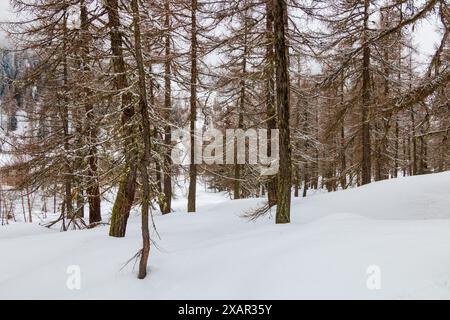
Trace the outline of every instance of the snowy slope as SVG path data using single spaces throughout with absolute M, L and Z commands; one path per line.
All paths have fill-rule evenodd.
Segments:
M 235 299 L 364 298 L 374 299 L 391 298 L 450 298 L 450 172 L 438 174 L 412 177 L 374 183 L 360 188 L 332 193 L 319 193 L 293 200 L 292 223 L 288 225 L 275 225 L 272 217 L 266 217 L 254 223 L 240 217 L 244 211 L 256 206 L 261 199 L 229 200 L 222 194 L 202 193 L 199 197 L 199 208 L 197 214 L 184 213 L 185 199 L 177 200 L 174 214 L 154 217 L 162 239 L 155 238 L 157 248 L 153 245 L 150 256 L 150 274 L 144 281 L 138 280 L 132 263 L 121 269 L 140 247 L 139 215 L 135 214 L 131 219 L 126 239 L 115 239 L 107 236 L 107 227 L 62 233 L 37 226 L 18 223 L 0 229 L 0 299 L 21 298 L 47 298 L 70 299 L 76 298 L 195 299 L 231 298 Z M 69 265 L 79 265 L 81 272 L 81 290 L 69 290 L 66 285 L 68 276 L 66 270 Z M 370 290 L 367 285 L 368 270 L 372 265 L 380 271 L 380 289 Z

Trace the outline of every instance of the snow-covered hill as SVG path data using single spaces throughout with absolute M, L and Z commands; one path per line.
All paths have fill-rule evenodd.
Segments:
M 231 201 L 221 194 L 203 193 L 199 196 L 199 208 L 197 214 L 184 213 L 185 199 L 179 199 L 175 206 L 176 212 L 166 216 L 156 216 L 155 220 L 161 239 L 154 238 L 157 247 L 152 247 L 150 257 L 150 275 L 144 280 L 138 280 L 131 263 L 121 270 L 124 263 L 134 255 L 140 247 L 139 215 L 135 214 L 130 221 L 127 237 L 123 239 L 109 238 L 107 227 L 62 233 L 33 225 L 18 223 L 0 228 L 0 299 L 23 298 L 46 298 L 69 299 L 75 298 L 194 299 L 231 298 L 235 299 L 362 298 L 376 299 L 387 298 L 450 298 L 450 172 L 412 177 L 374 183 L 360 188 L 332 193 L 309 194 L 307 198 L 293 199 L 292 223 L 288 225 L 275 225 L 272 217 L 266 217 L 256 222 L 250 222 L 240 217 L 244 211 L 257 206 L 261 200 L 253 199 Z M 66 284 L 68 277 L 67 268 L 72 265 L 80 266 L 82 288 L 71 291 Z

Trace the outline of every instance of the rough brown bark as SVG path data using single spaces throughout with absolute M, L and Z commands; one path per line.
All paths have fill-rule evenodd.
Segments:
M 163 180 L 162 182 L 161 169 L 161 164 L 159 159 L 158 158 L 154 158 L 155 165 L 155 169 L 156 183 L 155 183 L 158 193 L 162 194 Z M 153 109 L 155 105 L 154 85 L 153 80 L 154 79 L 151 79 L 149 85 L 149 99 L 150 105 Z M 152 135 L 154 141 L 158 140 L 159 138 L 159 134 L 157 129 L 156 126 L 153 126 Z M 158 201 L 160 208 L 161 213 L 163 210 L 164 203 L 162 201 Z M 149 73 L 152 73 L 152 65 L 150 65 L 149 68 Z
M 266 0 L 266 42 L 267 40 L 266 49 L 266 91 L 266 112 L 268 120 L 267 121 L 268 143 L 268 151 L 267 155 L 271 157 L 271 130 L 276 129 L 277 125 L 274 94 L 275 93 L 274 72 L 274 65 L 273 22 L 273 0 Z M 277 174 L 269 178 L 267 185 L 268 203 L 270 207 L 274 206 L 277 201 Z
M 98 179 L 98 167 L 97 146 L 98 138 L 97 140 L 98 131 L 94 123 L 94 106 L 88 100 L 85 105 L 86 119 L 85 123 L 88 143 L 88 167 L 86 181 L 87 186 L 86 188 L 89 206 L 89 224 L 93 224 L 101 221 L 101 206 L 100 189 Z M 89 54 L 89 45 L 88 28 L 89 24 L 88 19 L 88 15 L 85 0 L 81 0 L 80 5 L 80 27 L 83 34 L 82 48 L 83 57 L 87 57 Z M 89 63 L 84 58 L 82 62 L 83 71 L 88 72 L 90 71 Z M 90 90 L 86 90 L 87 99 L 89 99 L 91 93 Z
M 164 4 L 165 8 L 165 18 L 164 25 L 167 31 L 165 39 L 165 68 L 164 81 L 165 87 L 164 102 L 164 106 L 166 117 L 166 121 L 170 122 L 172 105 L 171 98 L 171 64 L 170 29 L 170 4 L 168 0 L 166 0 Z M 166 124 L 165 129 L 164 139 L 166 150 L 164 157 L 164 166 L 165 170 L 164 175 L 164 197 L 162 209 L 162 214 L 166 214 L 171 212 L 172 188 L 172 175 L 171 171 L 172 167 L 171 150 L 171 126 Z
M 130 123 L 135 113 L 132 103 L 132 98 L 130 92 L 121 92 L 128 87 L 128 83 L 122 46 L 123 42 L 120 30 L 121 25 L 119 17 L 118 0 L 106 0 L 105 5 L 109 21 L 111 49 L 112 53 L 112 64 L 114 72 L 114 82 L 116 91 L 121 95 L 121 108 L 122 112 L 121 117 L 122 126 L 125 136 L 124 150 L 126 158 L 125 171 L 122 176 L 112 212 L 109 236 L 125 237 L 127 223 L 131 207 L 133 203 L 135 195 L 137 170 L 136 152 L 135 147 L 134 131 Z
M 285 17 L 287 17 L 287 10 L 285 0 L 274 0 L 273 4 L 274 24 L 274 39 L 276 72 L 276 95 L 279 136 L 279 151 L 280 163 L 282 163 L 279 168 L 278 178 L 277 199 L 276 223 L 290 223 L 291 184 L 292 166 L 289 120 L 290 116 L 289 103 L 289 85 L 288 62 L 288 49 L 286 42 Z
M 399 128 L 398 117 L 396 114 L 395 119 L 395 134 L 394 153 L 394 166 L 392 174 L 392 177 L 397 178 L 398 174 L 399 164 L 398 160 L 399 156 Z
M 244 114 L 246 99 L 246 94 L 245 81 L 247 70 L 247 56 L 248 52 L 247 43 L 247 35 L 248 31 L 247 22 L 248 18 L 246 14 L 244 17 L 245 21 L 244 22 L 244 50 L 242 60 L 242 78 L 240 81 L 240 92 L 238 110 L 238 129 L 243 129 L 244 125 Z M 242 165 L 238 164 L 237 160 L 238 156 L 237 143 L 235 145 L 234 154 L 235 152 L 234 159 L 234 199 L 241 199 L 241 189 L 240 185 L 241 179 L 241 173 Z
M 340 138 L 340 147 L 339 151 L 340 163 L 340 182 L 342 189 L 346 189 L 347 185 L 347 175 L 346 171 L 347 165 L 346 153 L 345 138 L 345 123 L 344 118 L 341 119 Z M 341 78 L 340 89 L 340 100 L 341 108 L 344 104 L 344 79 L 343 74 Z
M 363 42 L 366 44 L 363 49 L 363 59 L 362 82 L 362 135 L 361 139 L 362 145 L 362 152 L 361 173 L 362 179 L 361 181 L 362 185 L 367 184 L 371 182 L 371 149 L 370 126 L 370 119 L 369 115 L 370 111 L 370 101 L 371 97 L 370 88 L 370 48 L 367 43 L 369 18 L 369 0 L 364 0 L 364 23 Z
M 196 212 L 196 193 L 197 171 L 197 165 L 195 162 L 195 132 L 197 108 L 197 77 L 198 79 L 197 70 L 197 19 L 196 15 L 197 13 L 197 0 L 192 0 L 191 3 L 191 74 L 190 97 L 190 140 L 191 144 L 190 153 L 189 181 L 188 198 L 188 212 Z
M 72 169 L 69 158 L 70 154 L 69 117 L 69 111 L 68 102 L 66 97 L 64 97 L 65 104 L 61 115 L 63 128 L 64 140 L 64 150 L 66 155 L 65 162 L 64 184 L 65 190 L 66 214 L 69 218 L 73 215 L 72 192 L 72 181 L 73 177 L 72 173 Z M 68 64 L 66 55 L 63 59 L 63 84 L 64 90 L 67 90 L 68 82 Z M 63 22 L 64 34 L 66 34 L 67 30 L 67 14 L 68 13 L 64 12 Z M 67 45 L 65 39 L 63 45 L 65 51 Z
M 141 223 L 141 228 L 143 245 L 140 258 L 138 279 L 142 279 L 145 278 L 147 273 L 147 265 L 150 248 L 149 217 L 150 189 L 148 170 L 148 168 L 150 161 L 150 144 L 151 132 L 149 120 L 147 96 L 144 64 L 141 43 L 140 21 L 140 17 L 138 0 L 132 0 L 131 4 L 133 15 L 133 23 L 136 63 L 138 68 L 139 88 L 139 102 L 141 118 L 142 132 L 142 137 L 144 144 L 144 149 L 140 161 L 140 168 L 142 184 Z

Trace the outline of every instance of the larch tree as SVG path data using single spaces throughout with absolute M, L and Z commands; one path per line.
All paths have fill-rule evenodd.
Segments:
M 190 139 L 190 155 L 189 178 L 187 212 L 196 212 L 196 197 L 197 175 L 197 162 L 195 154 L 196 152 L 196 140 L 198 139 L 196 136 L 197 112 L 197 93 L 198 71 L 197 65 L 198 61 L 198 42 L 197 38 L 198 34 L 197 16 L 198 4 L 197 0 L 191 0 L 191 4 L 190 8 L 191 18 L 190 33 L 191 31 L 190 56 L 190 97 L 189 101 L 190 105 L 189 117 Z
M 137 172 L 137 166 L 135 131 L 131 123 L 135 113 L 128 81 L 123 49 L 123 38 L 121 30 L 123 26 L 120 21 L 119 6 L 118 0 L 107 0 L 105 3 L 105 8 L 108 14 L 110 42 L 112 56 L 111 61 L 112 67 L 114 74 L 114 84 L 116 93 L 119 98 L 119 108 L 121 111 L 121 124 L 124 137 L 125 135 L 123 150 L 125 157 L 125 167 L 120 182 L 111 217 L 110 236 L 117 237 L 124 237 L 125 235 L 128 218 L 135 196 Z
M 276 80 L 276 97 L 277 119 L 279 134 L 279 157 L 284 163 L 280 166 L 278 174 L 277 197 L 276 223 L 289 223 L 290 219 L 292 167 L 291 152 L 290 125 L 289 80 L 288 68 L 289 66 L 286 29 L 287 7 L 284 0 L 274 0 L 273 10 L 274 22 L 274 38 L 275 58 Z

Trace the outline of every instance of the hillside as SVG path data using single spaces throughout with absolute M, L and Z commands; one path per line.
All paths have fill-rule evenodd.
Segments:
M 140 218 L 136 212 L 131 215 L 126 239 L 108 238 L 108 227 L 99 227 L 91 230 L 60 232 L 33 225 L 17 223 L 0 228 L 0 250 L 2 257 L 0 267 L 0 299 L 26 298 L 77 299 L 93 298 L 158 299 L 205 299 L 228 298 L 239 299 L 358 298 L 378 299 L 393 298 L 450 298 L 450 171 L 438 174 L 418 176 L 373 183 L 363 187 L 332 193 L 309 194 L 307 198 L 293 199 L 292 223 L 288 225 L 275 225 L 272 217 L 268 216 L 253 223 L 240 217 L 243 212 L 258 205 L 258 199 L 229 200 L 221 193 L 201 193 L 198 197 L 198 213 L 188 215 L 185 211 L 185 198 L 178 199 L 174 206 L 176 212 L 166 216 L 155 215 L 155 221 L 161 240 L 152 234 L 156 245 L 151 248 L 149 277 L 142 281 L 136 279 L 133 262 L 121 269 L 140 247 Z M 69 290 L 66 285 L 67 268 L 72 265 L 79 265 L 81 273 L 81 290 Z M 370 290 L 366 284 L 374 267 L 380 272 L 380 289 Z

